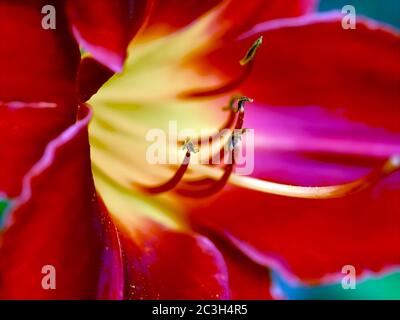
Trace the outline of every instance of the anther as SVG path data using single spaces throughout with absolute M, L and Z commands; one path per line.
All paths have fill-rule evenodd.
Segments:
M 239 61 L 240 65 L 245 67 L 244 71 L 234 79 L 229 82 L 219 86 L 211 88 L 202 88 L 191 90 L 187 92 L 183 92 L 180 96 L 182 98 L 197 98 L 215 96 L 230 92 L 240 86 L 248 77 L 252 71 L 253 61 L 256 54 L 257 50 L 261 45 L 263 40 L 262 36 L 256 40 L 248 50 L 245 56 Z
M 258 48 L 260 47 L 263 41 L 263 37 L 261 35 L 253 44 L 249 49 L 246 54 L 240 61 L 240 65 L 244 66 L 253 60 Z
M 250 98 L 246 97 L 242 97 L 242 98 L 238 100 L 238 107 L 237 111 L 240 112 L 244 112 L 244 107 L 246 102 L 253 102 L 254 100 Z
M 236 95 L 232 96 L 227 106 L 223 107 L 223 110 L 232 110 L 235 112 L 241 111 L 239 110 L 243 107 L 244 107 L 245 102 L 253 102 L 254 100 L 245 96 L 239 95 Z M 237 101 L 237 106 L 235 106 L 235 102 Z
M 240 98 L 236 98 L 238 102 L 237 103 L 237 107 L 235 110 L 232 103 L 232 109 L 231 113 L 238 112 L 239 114 L 236 119 L 236 122 L 233 129 L 233 133 L 235 132 L 239 132 L 242 130 L 244 122 L 244 114 L 245 116 L 244 107 L 246 102 L 253 102 L 253 99 L 243 96 L 238 97 Z M 224 147 L 221 147 L 219 153 L 220 158 L 223 162 L 225 156 L 225 152 Z M 212 156 L 209 156 L 209 162 L 212 158 Z
M 231 151 L 237 148 L 239 145 L 242 139 L 243 134 L 249 129 L 243 128 L 241 129 L 235 129 L 229 140 L 229 150 L 231 150 Z
M 186 138 L 184 144 L 182 148 L 184 150 L 186 150 L 191 153 L 197 153 L 199 151 L 197 147 L 195 146 L 193 142 L 190 138 Z
M 189 145 L 187 140 L 179 142 L 179 145 L 182 145 L 184 150 L 185 149 L 189 150 L 193 153 L 198 152 L 198 148 L 205 144 L 210 144 L 217 139 L 221 137 L 221 132 L 227 129 L 232 129 L 232 127 L 239 128 L 237 122 L 235 122 L 237 112 L 242 113 L 244 112 L 244 106 L 246 102 L 253 102 L 253 99 L 242 95 L 233 95 L 226 106 L 221 109 L 226 110 L 231 110 L 228 118 L 221 128 L 220 127 L 218 133 L 212 135 L 207 137 L 199 137 L 199 142 L 197 148 L 191 141 Z M 243 116 L 241 116 L 241 122 L 243 125 Z

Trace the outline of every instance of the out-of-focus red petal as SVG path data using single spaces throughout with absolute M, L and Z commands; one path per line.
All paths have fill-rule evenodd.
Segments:
M 85 102 L 91 98 L 101 87 L 105 82 L 113 76 L 114 72 L 105 66 L 101 64 L 91 57 L 87 57 L 82 60 L 79 70 L 78 79 L 78 88 L 79 92 L 80 102 Z
M 342 14 L 324 14 L 266 22 L 257 26 L 239 41 L 234 41 L 206 56 L 203 62 L 202 68 L 207 64 L 230 78 L 236 78 L 243 72 L 238 62 L 257 37 L 263 35 L 264 43 L 258 50 L 253 66 L 252 73 L 240 89 L 257 101 L 276 106 L 307 106 L 314 105 L 328 108 L 353 120 L 364 122 L 374 126 L 399 131 L 400 72 L 400 38 L 398 33 L 380 27 L 375 23 L 358 19 L 357 30 L 344 30 L 341 26 Z
M 281 18 L 294 17 L 309 13 L 316 9 L 317 1 L 315 0 L 300 0 L 284 1 L 274 0 L 270 1 L 260 0 L 247 1 L 247 2 L 239 0 L 229 0 L 225 9 L 224 9 L 219 17 L 218 24 L 226 25 L 227 29 L 225 37 L 229 36 L 234 37 L 248 30 L 257 24 L 265 21 L 278 19 Z
M 8 194 L 9 198 L 17 195 L 21 192 L 22 180 L 23 177 L 35 162 L 36 163 L 40 158 L 49 141 L 55 138 L 71 124 L 73 123 L 73 116 L 69 110 L 52 103 L 27 103 L 13 102 L 4 104 L 0 102 L 0 164 L 1 171 L 0 178 L 0 190 Z
M 223 0 L 206 0 L 202 1 L 190 0 L 183 1 L 177 0 L 156 0 L 153 13 L 152 14 L 149 21 L 146 32 L 151 30 L 163 33 L 170 31 L 174 31 L 189 24 L 212 8 L 223 2 Z
M 76 84 L 76 75 L 80 57 L 79 50 L 72 35 L 69 30 L 63 8 L 63 1 L 45 0 L 28 0 L 24 1 L 2 0 L 0 4 L 0 35 L 1 39 L 0 50 L 0 101 L 7 102 L 12 101 L 35 102 L 54 102 L 61 106 L 67 106 L 73 114 L 76 110 L 69 106 L 77 106 Z M 56 10 L 56 29 L 46 30 L 42 28 L 42 20 L 45 15 L 41 13 L 44 5 L 53 5 Z
M 77 101 L 76 82 L 77 73 L 80 57 L 79 49 L 69 29 L 68 23 L 64 14 L 63 1 L 53 1 L 37 0 L 17 1 L 5 0 L 0 2 L 0 35 L 2 40 L 0 46 L 0 131 L 0 166 L 2 172 L 0 176 L 0 192 L 5 192 L 12 198 L 20 192 L 22 178 L 34 163 L 39 160 L 47 144 L 75 121 Z M 56 8 L 56 29 L 44 29 L 42 25 L 42 19 L 47 15 L 42 13 L 42 8 L 50 4 Z
M 116 72 L 121 71 L 126 55 L 127 46 L 146 20 L 153 3 L 153 0 L 116 0 L 112 1 L 106 0 L 89 1 L 83 0 L 71 0 L 67 2 L 69 19 L 74 28 L 75 34 L 84 49 L 92 54 L 96 60 L 107 66 L 112 70 Z
M 372 188 L 342 198 L 325 200 L 311 200 L 290 198 L 270 195 L 245 189 L 231 187 L 193 210 L 192 215 L 194 225 L 206 226 L 223 234 L 244 253 L 255 261 L 282 272 L 290 278 L 319 282 L 339 277 L 343 266 L 353 264 L 358 274 L 371 270 L 377 272 L 400 264 L 400 218 L 399 214 L 400 202 L 400 173 L 398 172 L 386 178 Z M 285 168 L 284 162 L 281 168 Z
M 130 299 L 226 299 L 230 298 L 226 266 L 222 255 L 212 243 L 205 237 L 170 230 L 155 224 L 143 221 L 137 226 L 127 226 L 121 227 L 121 237 L 125 262 L 126 274 L 125 298 Z
M 229 243 L 229 239 L 225 239 L 223 234 L 213 233 L 208 230 L 202 229 L 200 227 L 199 231 L 207 235 L 217 247 L 223 255 L 226 264 L 228 269 L 229 286 L 231 294 L 231 299 L 236 300 L 272 300 L 271 291 L 270 273 L 268 267 L 256 263 L 234 246 Z
M 237 0 L 207 0 L 201 1 L 189 0 L 185 1 L 173 0 L 158 0 L 146 31 L 154 31 L 162 33 L 173 31 L 186 26 L 210 10 L 218 8 L 220 12 L 218 15 L 218 20 L 214 27 L 218 30 L 222 28 L 231 35 L 237 34 L 245 31 L 259 22 L 267 20 L 285 17 L 297 16 L 312 11 L 316 6 L 316 0 L 293 0 L 288 2 L 275 0 L 270 1 L 260 0 L 247 1 Z M 217 30 L 211 30 L 212 33 Z
M 123 281 L 121 258 L 116 230 L 106 212 L 99 207 L 91 173 L 87 127 L 90 116 L 88 108 L 82 108 L 77 122 L 48 144 L 42 157 L 24 177 L 23 192 L 13 200 L 12 211 L 6 215 L 5 228 L 1 234 L 0 257 L 0 297 L 8 299 L 71 299 L 94 298 L 121 298 Z M 56 289 L 43 290 L 42 283 L 42 268 L 48 265 L 55 266 Z
M 220 249 L 223 255 L 228 268 L 229 285 L 231 292 L 231 298 L 234 300 L 268 300 L 272 299 L 271 292 L 271 286 L 269 269 L 265 266 L 259 265 L 250 259 L 238 250 L 233 248 L 227 247 L 227 245 L 223 245 Z

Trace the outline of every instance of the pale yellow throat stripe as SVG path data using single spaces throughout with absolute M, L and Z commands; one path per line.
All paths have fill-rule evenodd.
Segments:
M 326 199 L 342 197 L 362 190 L 369 187 L 386 176 L 400 169 L 400 164 L 399 157 L 392 157 L 381 167 L 376 169 L 366 176 L 348 183 L 338 185 L 315 187 L 307 187 L 282 184 L 245 176 L 241 176 L 233 174 L 229 179 L 229 183 L 236 186 L 270 194 L 295 198 L 314 199 Z M 217 179 L 223 174 L 222 170 L 204 166 L 197 166 L 196 171 L 213 178 Z

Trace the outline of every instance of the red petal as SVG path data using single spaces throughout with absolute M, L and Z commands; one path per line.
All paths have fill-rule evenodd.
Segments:
M 199 230 L 208 236 L 222 253 L 228 269 L 229 286 L 231 293 L 231 299 L 236 300 L 268 300 L 272 299 L 271 292 L 270 272 L 268 268 L 263 265 L 257 264 L 235 247 L 229 244 L 229 239 L 224 238 L 224 235 L 209 232 L 209 230 Z
M 231 188 L 196 208 L 193 213 L 194 224 L 204 226 L 221 233 L 230 238 L 233 244 L 255 261 L 282 272 L 290 278 L 294 276 L 306 281 L 327 280 L 327 276 L 341 276 L 342 267 L 349 264 L 354 266 L 359 274 L 369 270 L 378 272 L 400 264 L 400 188 L 400 172 L 385 179 L 373 188 L 341 198 L 326 200 L 316 200 L 296 199 L 270 195 L 245 189 Z M 287 164 L 281 162 L 282 168 Z
M 68 13 L 76 35 L 84 49 L 91 53 L 97 60 L 116 72 L 121 71 L 126 55 L 126 50 L 129 43 L 140 28 L 146 19 L 153 1 L 125 0 L 116 0 L 112 1 L 106 0 L 89 1 L 83 0 L 70 0 L 68 3 Z
M 67 24 L 62 5 L 59 1 L 29 0 L 23 2 L 6 0 L 0 3 L 0 34 L 5 45 L 1 45 L 0 56 L 0 114 L 1 118 L 0 127 L 1 132 L 0 141 L 0 164 L 2 171 L 0 178 L 0 190 L 6 192 L 10 197 L 15 196 L 20 192 L 22 178 L 29 169 L 41 156 L 47 144 L 75 121 L 77 101 L 76 86 L 76 75 L 80 57 L 79 50 Z M 42 20 L 46 15 L 41 13 L 44 5 L 53 5 L 56 10 L 56 30 L 47 30 L 42 28 Z
M 230 0 L 226 1 L 218 0 L 205 0 L 201 1 L 189 0 L 184 1 L 174 0 L 159 0 L 151 17 L 147 31 L 154 31 L 163 33 L 184 27 L 212 9 L 220 8 L 217 5 L 223 4 L 222 9 L 218 17 L 217 28 L 229 26 L 229 34 L 240 33 L 260 22 L 269 19 L 274 19 L 282 17 L 288 17 L 300 15 L 308 12 L 312 10 L 316 7 L 316 0 L 294 0 L 289 2 L 291 3 L 275 0 L 270 1 L 260 0 L 246 1 L 238 0 Z
M 127 299 L 229 299 L 229 292 L 226 266 L 220 253 L 208 239 L 201 236 L 172 231 L 155 224 L 140 222 L 140 228 L 128 227 L 122 227 L 122 241 L 123 245 L 127 278 L 125 293 Z
M 317 5 L 317 0 L 295 0 L 288 2 L 276 0 L 269 1 L 261 0 L 254 0 L 245 2 L 241 0 L 231 0 L 221 14 L 218 24 L 223 25 L 226 23 L 228 25 L 227 34 L 233 37 L 248 30 L 259 23 L 270 20 L 288 17 L 294 17 L 306 14 L 316 9 Z
M 6 227 L 1 236 L 0 259 L 0 297 L 10 299 L 76 299 L 101 297 L 116 298 L 121 297 L 123 280 L 121 260 L 117 245 L 118 241 L 115 228 L 106 214 L 98 205 L 91 173 L 87 127 L 90 116 L 88 110 L 84 107 L 79 121 L 65 131 L 48 145 L 43 156 L 24 178 L 24 186 L 22 194 L 13 200 L 13 211 L 7 216 Z M 56 273 L 56 290 L 46 290 L 42 289 L 42 268 L 47 265 L 55 266 Z
M 233 78 L 242 72 L 238 63 L 252 42 L 260 35 L 264 35 L 264 43 L 259 49 L 255 58 L 253 71 L 250 77 L 240 89 L 257 101 L 276 106 L 304 106 L 315 105 L 331 109 L 352 119 L 396 131 L 400 130 L 399 120 L 400 78 L 400 39 L 398 33 L 377 28 L 375 23 L 358 20 L 357 30 L 342 30 L 341 25 L 342 15 L 325 14 L 318 16 L 312 16 L 267 22 L 257 27 L 239 42 L 234 42 L 208 56 L 203 63 L 211 63 L 216 68 Z
M 174 31 L 187 25 L 208 11 L 222 2 L 222 0 L 205 0 L 201 1 L 191 0 L 182 1 L 178 0 L 157 0 L 146 31 L 147 32 L 151 30 L 163 33 L 170 31 Z
M 0 102 L 0 133 L 0 167 L 2 170 L 0 177 L 0 190 L 8 194 L 9 197 L 13 197 L 21 192 L 21 186 L 23 177 L 31 167 L 35 163 L 40 159 L 49 141 L 55 138 L 73 122 L 74 117 L 69 110 L 64 109 L 52 103 L 13 103 L 3 104 Z
M 96 93 L 106 81 L 112 77 L 114 73 L 110 69 L 99 63 L 92 58 L 88 57 L 82 60 L 79 70 L 78 85 L 80 100 L 80 102 L 85 102 L 90 99 L 92 95 Z
M 235 248 L 231 248 L 224 244 L 220 249 L 223 255 L 228 268 L 229 284 L 231 292 L 231 299 L 236 300 L 272 300 L 271 291 L 270 273 L 268 267 L 257 264 Z
M 11 0 L 3 0 L 0 4 L 0 35 L 1 39 L 0 62 L 0 101 L 6 102 L 11 101 L 36 102 L 42 101 L 49 102 L 54 102 L 60 105 L 77 106 L 77 101 L 75 81 L 80 57 L 79 51 L 72 35 L 69 31 L 62 7 L 62 2 L 58 1 L 38 0 L 15 1 Z M 53 5 L 56 9 L 56 30 L 46 30 L 42 28 L 42 20 L 45 15 L 41 13 L 44 5 Z

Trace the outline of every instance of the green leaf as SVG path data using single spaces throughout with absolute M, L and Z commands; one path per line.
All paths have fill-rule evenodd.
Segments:
M 0 198 L 0 230 L 2 229 L 5 216 L 7 210 L 10 206 L 10 201 L 8 199 Z

